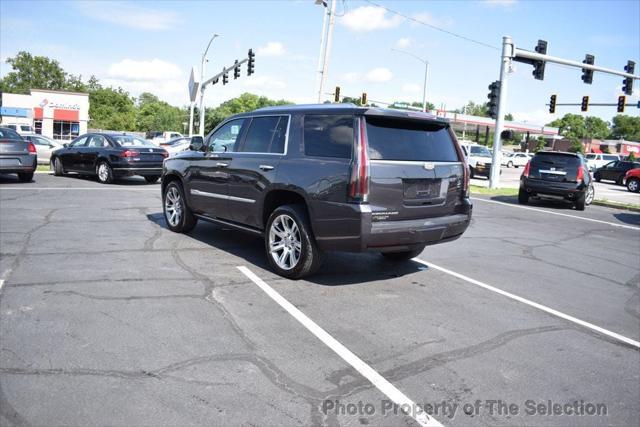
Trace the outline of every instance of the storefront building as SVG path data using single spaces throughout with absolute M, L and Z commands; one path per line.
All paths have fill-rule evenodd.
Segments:
M 86 133 L 89 117 L 89 95 L 85 93 L 32 89 L 28 95 L 19 94 L 1 93 L 0 120 L 3 125 L 14 124 L 29 124 L 35 132 L 51 138 L 63 140 L 70 140 L 81 134 Z

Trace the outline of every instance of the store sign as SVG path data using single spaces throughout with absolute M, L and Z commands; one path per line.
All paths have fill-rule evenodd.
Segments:
M 81 108 L 79 104 L 68 104 L 52 102 L 45 98 L 42 101 L 39 105 L 43 108 L 47 107 L 48 108 L 60 109 L 73 110 L 80 110 L 80 107 Z

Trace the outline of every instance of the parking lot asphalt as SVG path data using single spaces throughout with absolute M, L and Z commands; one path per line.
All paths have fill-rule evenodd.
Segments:
M 599 200 L 606 200 L 626 204 L 640 205 L 640 193 L 630 193 L 624 185 L 618 185 L 611 181 L 603 181 L 601 182 L 594 182 L 595 198 Z M 519 180 L 524 168 L 512 168 L 502 167 L 502 173 L 500 179 L 500 188 L 519 188 Z M 487 187 L 489 183 L 488 179 L 482 177 L 478 177 L 471 180 L 472 185 Z
M 384 385 L 374 384 L 336 350 L 238 267 L 243 267 L 418 405 L 439 405 L 431 421 L 449 425 L 637 425 L 640 408 L 640 214 L 594 206 L 581 213 L 561 205 L 539 202 L 523 209 L 507 197 L 475 198 L 472 224 L 461 240 L 428 248 L 416 260 L 394 265 L 377 254 L 330 254 L 319 275 L 295 282 L 274 275 L 268 268 L 261 239 L 202 222 L 188 236 L 169 232 L 163 220 L 159 185 L 132 178 L 107 187 L 87 179 L 38 174 L 34 183 L 20 184 L 12 177 L 0 176 L 0 425 L 417 425 L 416 418 L 390 406 Z M 604 405 L 606 414 L 542 414 L 552 404 Z M 513 406 L 506 412 L 494 400 Z

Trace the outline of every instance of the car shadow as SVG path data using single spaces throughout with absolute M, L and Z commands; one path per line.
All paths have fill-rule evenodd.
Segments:
M 566 210 L 573 210 L 573 204 L 569 202 L 557 200 L 530 198 L 528 204 L 525 206 L 537 207 L 541 207 L 557 209 Z M 502 195 L 498 196 L 493 196 L 488 199 L 492 200 L 510 204 L 519 205 L 518 200 L 516 196 L 507 196 Z
M 638 226 L 640 226 L 640 214 L 636 214 L 624 212 L 625 213 L 617 213 L 613 215 L 618 220 L 627 224 Z
M 335 286 L 354 285 L 396 278 L 427 269 L 427 267 L 411 261 L 401 262 L 390 262 L 377 253 L 358 253 L 332 252 L 327 254 L 325 261 L 317 273 L 303 280 L 322 286 Z M 213 247 L 241 258 L 257 267 L 272 272 L 268 262 L 263 239 L 253 235 L 203 221 L 199 221 L 197 225 L 187 236 Z M 147 219 L 164 228 L 167 228 L 163 213 L 147 214 Z
M 116 178 L 111 185 L 133 186 L 144 185 L 153 185 L 158 183 L 151 184 L 147 183 L 143 177 L 137 176 L 128 177 Z M 99 182 L 96 177 L 93 176 L 71 173 L 61 176 L 55 177 L 56 179 L 61 178 L 74 179 L 86 182 L 91 182 L 99 184 Z

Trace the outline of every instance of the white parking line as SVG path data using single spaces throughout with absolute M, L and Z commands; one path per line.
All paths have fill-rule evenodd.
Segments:
M 354 368 L 384 394 L 401 408 L 416 408 L 416 404 L 377 372 L 339 342 L 262 280 L 244 265 L 236 267 L 270 297 L 340 357 Z M 421 426 L 442 426 L 442 424 L 432 417 L 422 411 L 413 410 L 409 415 L 413 417 Z
M 133 188 L 121 186 L 99 187 L 4 187 L 0 186 L 0 191 L 9 190 L 32 190 L 36 191 L 45 190 L 114 190 L 141 191 L 154 191 L 158 192 L 160 190 L 157 188 Z
M 1 291 L 4 285 L 4 283 L 5 281 L 0 279 L 0 291 Z
M 606 224 L 611 226 L 640 231 L 640 227 L 633 226 L 615 223 L 606 221 L 583 217 L 575 215 L 566 214 L 543 209 L 524 206 L 508 203 L 480 198 L 472 197 L 471 199 L 475 201 L 480 201 L 490 203 L 498 204 L 508 206 L 513 208 L 517 208 L 541 212 L 546 214 L 550 214 L 567 217 L 598 223 Z
M 587 322 L 561 312 L 551 308 L 489 285 L 461 274 L 452 271 L 429 262 L 424 261 L 418 258 L 412 260 L 426 266 L 440 271 L 458 278 L 475 285 L 538 309 L 553 315 L 577 324 L 625 343 L 640 349 L 640 342 L 637 341 Z

